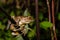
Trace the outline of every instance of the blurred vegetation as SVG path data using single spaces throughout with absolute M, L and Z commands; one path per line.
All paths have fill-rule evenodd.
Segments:
M 27 0 L 29 1 L 21 0 L 0 0 L 0 6 L 4 8 L 7 13 L 11 16 L 32 16 L 35 20 L 35 4 L 34 0 Z M 6 28 L 8 24 L 8 18 L 6 16 L 8 15 L 5 15 L 1 10 L 0 13 L 0 40 L 36 40 L 36 26 L 35 21 L 28 26 L 29 27 L 35 32 L 29 31 L 28 32 L 26 36 L 24 36 L 20 35 L 16 37 L 15 37 L 11 35 L 11 31 L 8 29 L 6 32 Z M 40 39 L 43 40 L 51 40 L 50 29 L 51 28 L 53 24 L 47 20 L 50 20 L 48 18 L 48 14 L 47 5 L 45 0 L 40 0 L 38 1 L 39 11 L 39 17 L 40 31 Z M 55 19 L 56 29 L 57 37 L 59 40 L 60 36 L 60 31 L 59 33 L 60 25 L 60 14 L 59 9 L 57 13 L 55 13 Z M 57 3 L 56 1 L 55 6 Z M 51 1 L 49 1 L 50 3 L 51 3 Z M 55 9 L 55 11 L 56 11 L 56 10 Z M 51 5 L 51 4 L 50 4 L 50 5 Z

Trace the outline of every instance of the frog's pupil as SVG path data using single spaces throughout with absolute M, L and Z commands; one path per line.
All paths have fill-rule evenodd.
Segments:
M 19 29 L 21 27 L 19 26 L 13 26 L 17 29 Z

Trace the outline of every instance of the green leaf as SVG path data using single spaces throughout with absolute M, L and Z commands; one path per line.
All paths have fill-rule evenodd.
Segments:
M 36 32 L 36 27 L 35 25 L 33 30 Z
M 19 9 L 17 12 L 17 15 L 20 15 L 21 11 Z
M 48 18 L 45 18 L 45 21 L 48 21 Z
M 3 21 L 4 24 L 7 20 L 7 19 L 6 17 Z
M 14 39 L 19 40 L 24 40 L 22 36 L 20 35 L 19 35 Z
M 23 16 L 30 16 L 30 13 L 26 7 L 26 11 L 25 9 Z
M 33 22 L 29 24 L 32 28 L 32 25 L 35 23 Z
M 12 11 L 10 15 L 11 16 L 15 16 L 14 12 Z
M 9 30 L 4 34 L 7 36 L 11 37 L 12 35 L 11 36 L 11 31 Z
M 41 21 L 44 17 L 43 18 L 43 13 L 41 13 L 39 14 L 39 18 Z
M 26 35 L 28 32 L 28 27 L 29 29 L 28 24 L 26 24 L 25 27 L 26 30 L 25 31 Z
M 11 37 L 5 37 L 6 40 L 11 40 Z
M 5 40 L 2 38 L 0 38 L 0 40 Z
M 47 21 L 44 21 L 40 23 L 40 27 L 44 29 L 48 29 L 48 28 L 52 27 L 52 23 L 51 23 Z
M 30 40 L 31 39 L 35 37 L 35 30 L 31 30 L 32 31 L 29 31 L 27 36 Z M 34 27 L 34 29 L 35 29 L 35 28 Z
M 60 13 L 58 13 L 58 20 L 60 20 Z
M 4 24 L 3 26 L 1 21 L 0 23 L 0 29 L 3 30 L 4 30 L 5 26 Z

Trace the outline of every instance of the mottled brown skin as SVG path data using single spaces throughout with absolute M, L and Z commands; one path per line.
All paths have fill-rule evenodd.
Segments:
M 16 35 L 19 35 L 19 33 L 18 30 L 20 30 L 22 33 L 20 33 L 26 35 L 26 32 L 25 31 L 26 31 L 25 24 L 28 24 L 34 21 L 33 18 L 31 16 L 17 16 L 17 17 L 14 17 L 14 16 L 11 17 L 16 21 L 17 24 L 16 24 L 16 27 L 15 27 L 15 24 L 12 24 L 10 25 L 10 30 L 11 30 L 16 32 L 14 32 Z M 18 24 L 19 28 L 16 28 Z M 12 32 L 13 33 L 13 32 Z M 12 34 L 13 35 L 13 34 Z

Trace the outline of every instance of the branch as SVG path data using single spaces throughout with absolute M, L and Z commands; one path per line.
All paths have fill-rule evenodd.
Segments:
M 54 13 L 54 0 L 52 0 L 52 17 L 53 29 L 54 36 L 54 40 L 57 40 L 56 33 L 55 24 Z
M 51 12 L 49 2 L 50 1 L 46 0 L 48 9 L 48 13 L 49 17 L 48 15 L 49 19 L 49 22 L 51 22 Z M 51 40 L 54 40 L 52 29 L 53 28 L 50 28 L 51 32 Z
M 8 15 L 8 14 L 0 5 L 0 9 L 10 21 L 14 24 L 16 24 L 15 20 L 12 19 L 10 15 Z
M 39 21 L 38 14 L 39 16 L 38 11 L 38 0 L 35 0 L 35 7 L 36 15 L 35 13 L 36 17 L 36 32 L 37 40 L 40 40 L 40 34 L 39 31 L 40 33 L 39 28 L 40 28 L 39 25 Z
M 56 9 L 56 13 L 58 13 L 59 4 L 59 0 L 57 0 Z

